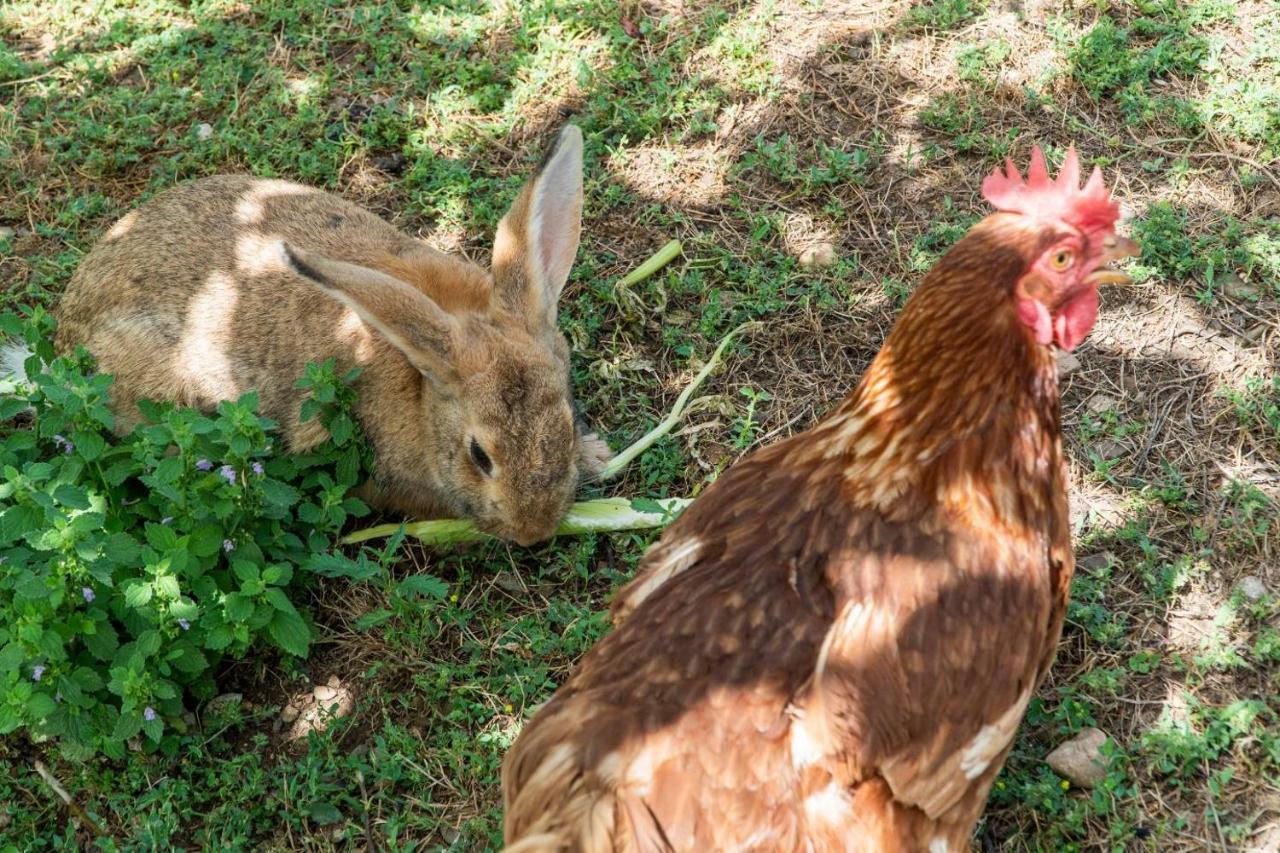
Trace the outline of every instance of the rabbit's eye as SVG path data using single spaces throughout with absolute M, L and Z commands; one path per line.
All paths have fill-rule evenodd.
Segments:
M 473 437 L 470 443 L 470 453 L 472 460 L 477 467 L 487 476 L 492 473 L 492 462 L 490 458 L 487 454 Z

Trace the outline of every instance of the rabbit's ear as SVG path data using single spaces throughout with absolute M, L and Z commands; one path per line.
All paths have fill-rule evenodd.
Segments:
M 292 270 L 331 297 L 354 310 L 362 320 L 403 353 L 415 368 L 430 377 L 443 378 L 451 373 L 458 322 L 423 293 L 397 278 L 370 268 L 334 260 L 299 248 L 288 243 L 282 243 L 284 253 Z
M 514 312 L 554 326 L 558 299 L 570 272 L 579 243 L 583 200 L 582 134 L 575 125 L 565 125 L 548 153 L 538 174 L 522 191 L 498 226 L 493 253 L 493 272 L 496 292 L 505 305 Z

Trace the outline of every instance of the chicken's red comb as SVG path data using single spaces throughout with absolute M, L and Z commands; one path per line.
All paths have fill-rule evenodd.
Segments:
M 1111 200 L 1099 168 L 1095 167 L 1083 188 L 1079 187 L 1080 169 L 1078 157 L 1073 145 L 1068 150 L 1057 179 L 1050 179 L 1042 150 L 1037 146 L 1033 148 L 1029 170 L 1025 182 L 1011 159 L 1007 159 L 1004 173 L 998 168 L 982 182 L 982 196 L 998 210 L 1017 213 L 1040 219 L 1063 221 L 1085 232 L 1111 230 L 1119 216 L 1119 204 Z

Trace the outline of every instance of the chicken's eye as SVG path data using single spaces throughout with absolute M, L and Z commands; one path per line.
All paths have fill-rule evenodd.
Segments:
M 1051 256 L 1051 264 L 1055 270 L 1062 271 L 1066 270 L 1072 265 L 1074 258 L 1073 253 L 1066 249 L 1060 249 Z
M 486 476 L 492 475 L 492 462 L 489 456 L 478 443 L 475 438 L 472 438 L 470 444 L 470 455 L 473 462 Z

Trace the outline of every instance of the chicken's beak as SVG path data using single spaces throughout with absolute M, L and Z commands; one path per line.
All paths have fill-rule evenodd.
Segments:
M 1105 284 L 1131 284 L 1131 277 L 1121 272 L 1106 267 L 1120 258 L 1135 256 L 1140 253 L 1140 247 L 1134 240 L 1116 235 L 1110 235 L 1103 243 L 1104 250 L 1100 268 L 1086 276 L 1085 281 L 1094 286 Z

